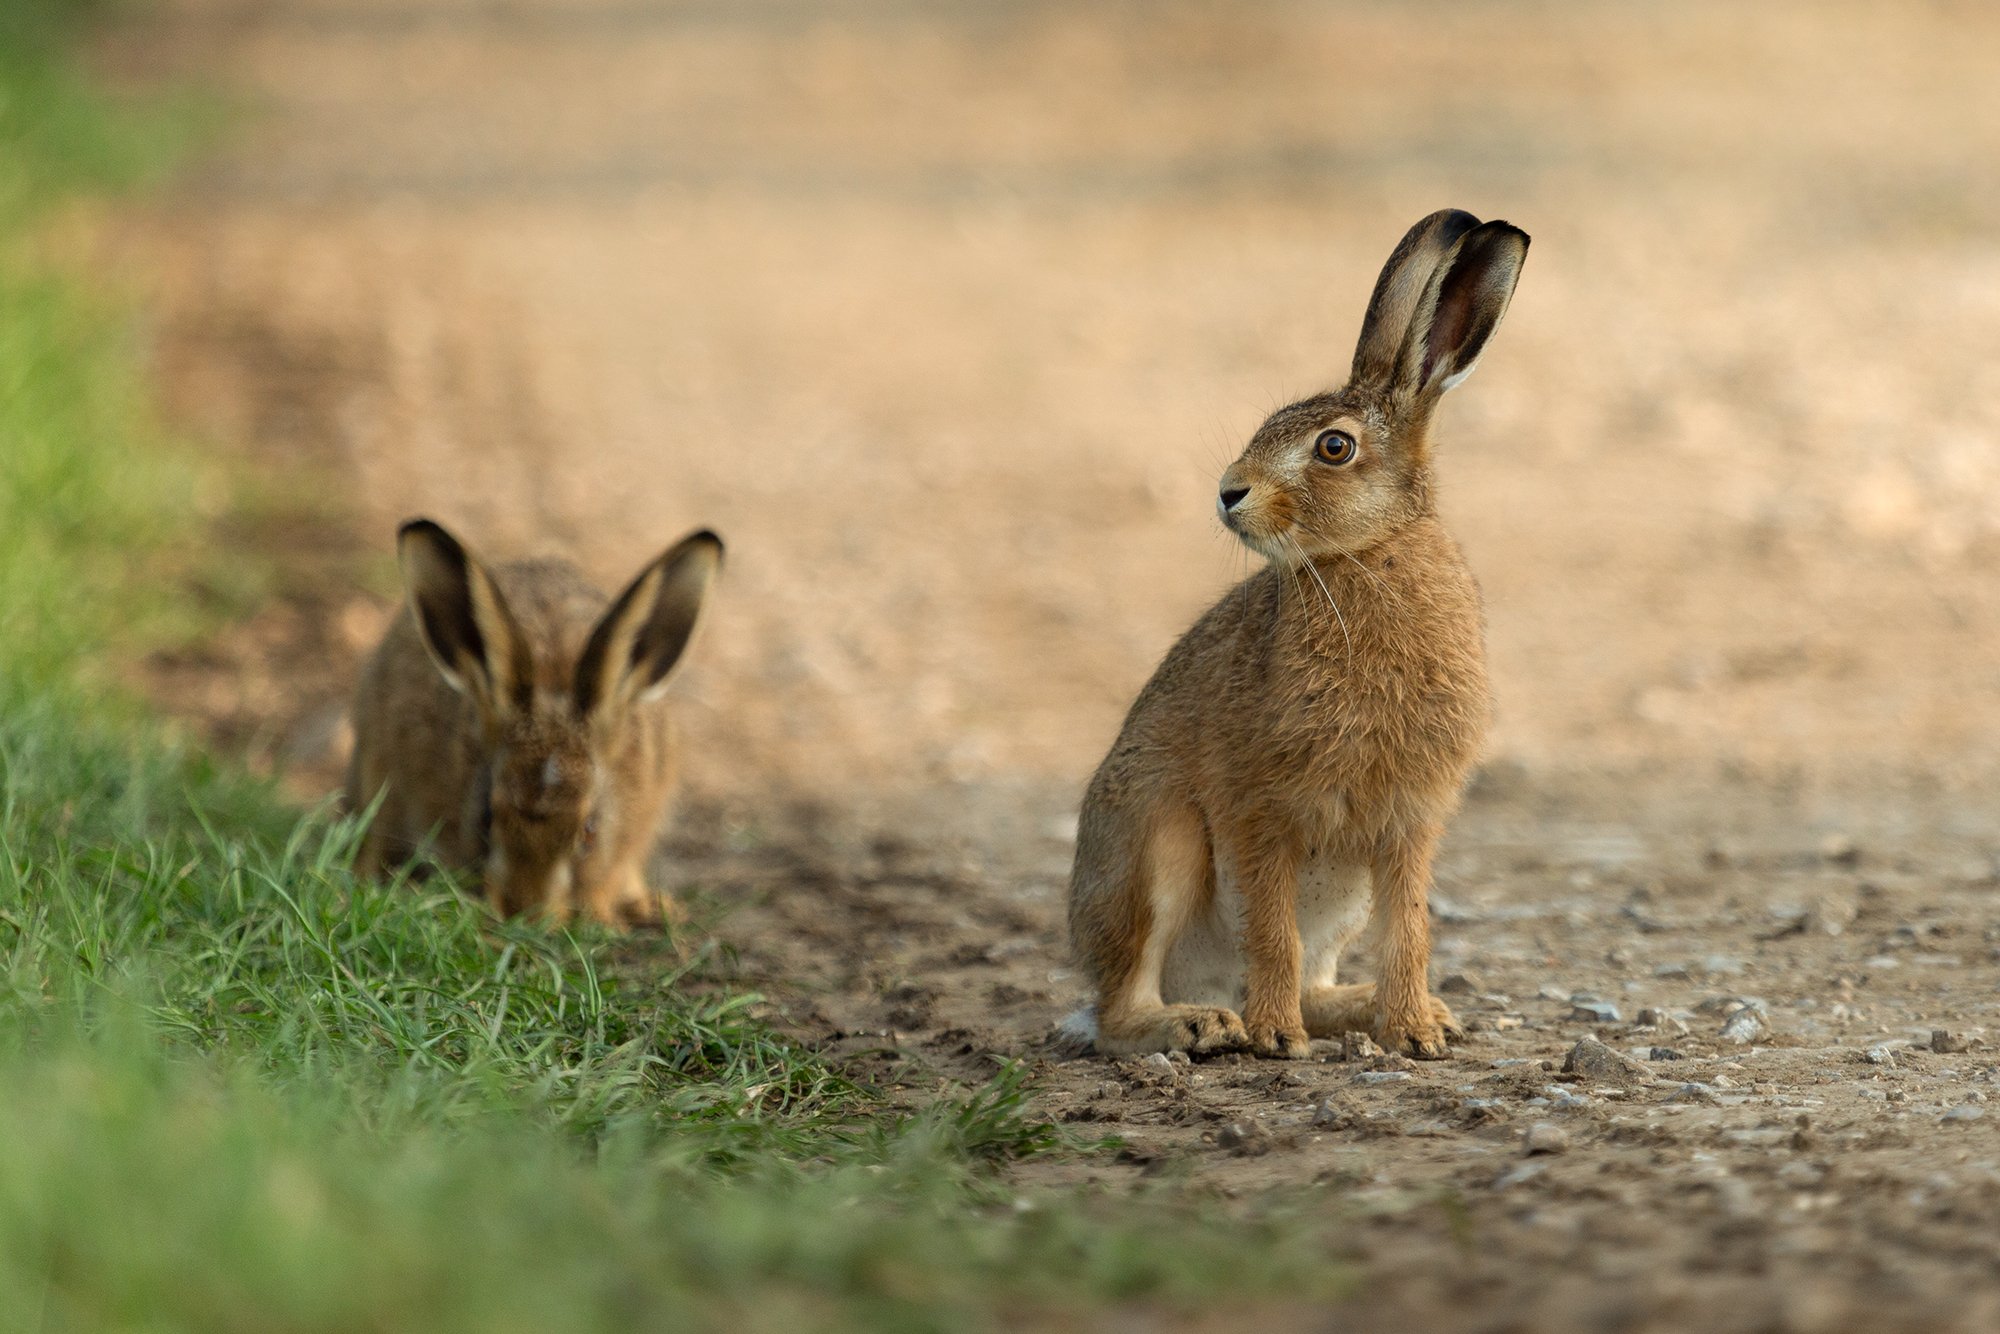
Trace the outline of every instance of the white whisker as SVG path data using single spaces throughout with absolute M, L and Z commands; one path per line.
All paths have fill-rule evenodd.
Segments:
M 1297 554 L 1300 563 L 1318 586 L 1340 626 L 1350 657 L 1353 651 L 1352 639 L 1344 618 L 1327 585 L 1295 536 L 1287 534 L 1286 539 Z

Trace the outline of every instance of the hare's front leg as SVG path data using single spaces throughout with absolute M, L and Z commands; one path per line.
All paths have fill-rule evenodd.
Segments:
M 1303 954 L 1297 911 L 1299 857 L 1290 844 L 1255 835 L 1237 841 L 1235 857 L 1243 911 L 1243 946 L 1246 969 L 1244 1023 L 1252 1050 L 1262 1055 L 1296 1059 L 1309 1055 L 1309 1040 L 1301 1005 Z
M 1432 859 L 1442 831 L 1438 825 L 1424 825 L 1389 843 L 1373 865 L 1373 910 L 1384 927 L 1375 996 L 1375 1036 L 1385 1049 L 1424 1058 L 1442 1058 L 1447 1054 L 1446 1029 L 1451 1023 L 1449 1010 L 1429 992 L 1428 973 L 1431 947 L 1428 905 Z

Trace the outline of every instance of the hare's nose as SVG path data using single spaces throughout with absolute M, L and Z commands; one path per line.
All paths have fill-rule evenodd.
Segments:
M 1219 499 L 1222 506 L 1225 511 L 1233 510 L 1249 493 L 1249 488 L 1245 487 L 1224 488 L 1220 493 Z

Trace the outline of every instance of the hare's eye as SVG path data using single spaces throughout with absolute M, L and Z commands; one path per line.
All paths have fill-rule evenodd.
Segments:
M 1317 436 L 1314 443 L 1314 455 L 1321 462 L 1335 466 L 1343 466 L 1353 461 L 1358 451 L 1358 446 L 1353 436 L 1341 430 L 1325 430 Z
M 597 820 L 594 814 L 586 818 L 583 824 L 578 844 L 579 852 L 587 856 L 594 849 L 597 833 Z

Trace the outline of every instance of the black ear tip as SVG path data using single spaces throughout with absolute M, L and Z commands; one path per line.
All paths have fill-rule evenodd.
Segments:
M 1482 225 L 1479 231 L 1492 235 L 1495 239 L 1504 238 L 1515 240 L 1524 251 L 1531 243 L 1531 236 L 1521 228 L 1504 220 L 1495 219 Z
M 712 530 L 704 528 L 691 533 L 682 541 L 685 546 L 706 546 L 711 548 L 716 558 L 720 559 L 726 554 L 726 546 L 720 536 Z
M 414 518 L 399 526 L 397 549 L 406 561 L 413 546 L 428 550 L 435 556 L 460 565 L 468 564 L 468 557 L 462 544 L 443 526 L 427 518 Z

